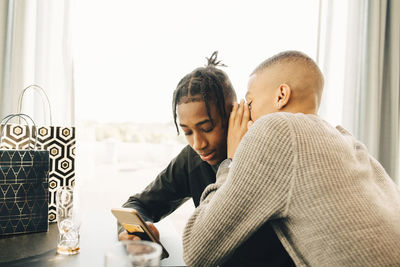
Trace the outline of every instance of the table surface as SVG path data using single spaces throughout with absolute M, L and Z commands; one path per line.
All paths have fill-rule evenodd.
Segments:
M 68 256 L 56 254 L 56 246 L 58 235 L 58 230 L 57 223 L 50 223 L 48 232 L 25 234 L 0 238 L 0 266 L 15 267 L 19 266 L 42 267 L 53 266 L 57 267 L 84 266 L 104 266 L 104 258 L 105 252 L 113 246 L 117 242 L 117 226 L 116 221 L 109 210 L 99 209 L 86 215 L 82 221 L 80 232 L 80 254 Z M 156 224 L 161 236 L 160 240 L 169 253 L 169 258 L 161 260 L 161 266 L 185 266 L 183 259 L 183 253 L 181 237 L 178 234 L 173 226 L 171 221 L 167 218 Z
M 56 254 L 56 246 L 58 235 L 57 223 L 51 223 L 48 232 L 19 235 L 2 238 L 0 236 L 0 266 L 12 267 L 17 266 L 43 267 L 52 266 L 60 267 L 81 266 L 104 266 L 104 256 L 106 251 L 117 242 L 117 225 L 115 217 L 111 214 L 111 208 L 119 207 L 127 200 L 129 196 L 144 189 L 165 166 L 170 160 L 156 166 L 151 165 L 145 168 L 138 167 L 134 168 L 137 164 L 138 160 L 142 160 L 145 155 L 139 154 L 135 160 L 121 165 L 117 162 L 104 162 L 96 159 L 98 154 L 109 160 L 110 155 L 93 144 L 80 142 L 77 153 L 78 160 L 76 166 L 76 185 L 75 190 L 80 199 L 79 203 L 81 219 L 80 236 L 80 253 L 76 255 L 66 256 Z M 156 224 L 160 232 L 160 240 L 169 253 L 169 258 L 161 260 L 161 266 L 185 266 L 183 259 L 182 241 L 171 219 L 167 218 Z M 151 154 L 151 158 L 158 159 L 157 154 Z M 137 152 L 137 146 L 133 150 Z M 129 168 L 123 168 L 126 164 Z M 155 150 L 158 154 L 160 151 Z

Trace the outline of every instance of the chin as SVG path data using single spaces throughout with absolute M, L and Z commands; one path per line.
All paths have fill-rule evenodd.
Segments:
M 216 165 L 222 162 L 224 160 L 218 159 L 213 159 L 206 162 L 211 165 Z

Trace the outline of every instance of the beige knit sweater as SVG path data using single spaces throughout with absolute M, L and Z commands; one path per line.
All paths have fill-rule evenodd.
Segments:
M 256 121 L 244 137 L 237 150 L 228 175 L 226 167 L 220 167 L 216 183 L 208 186 L 203 193 L 202 202 L 188 221 L 183 235 L 184 259 L 189 266 L 213 266 L 223 263 L 236 248 L 266 222 L 270 222 L 284 246 L 298 266 L 400 266 L 400 190 L 392 181 L 380 164 L 369 154 L 365 146 L 340 127 L 334 128 L 317 116 L 311 115 L 284 113 L 275 113 L 263 117 Z

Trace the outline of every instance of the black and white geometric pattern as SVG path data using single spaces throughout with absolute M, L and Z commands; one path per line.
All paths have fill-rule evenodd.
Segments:
M 49 188 L 49 222 L 57 222 L 56 205 L 56 189 L 62 186 L 75 186 L 75 127 L 41 126 L 38 129 L 37 149 L 40 149 L 49 151 L 50 157 Z M 36 135 L 35 127 L 31 126 L 15 124 L 7 124 L 0 148 L 11 149 L 26 149 L 29 147 L 33 149 Z
M 25 150 L 10 150 L 0 149 L 0 236 L 26 233 L 47 231 L 48 227 L 48 183 L 49 155 L 49 151 Z

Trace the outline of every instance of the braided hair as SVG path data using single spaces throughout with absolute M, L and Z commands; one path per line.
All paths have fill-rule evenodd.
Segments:
M 184 103 L 187 103 L 199 101 L 204 101 L 207 114 L 213 127 L 215 126 L 214 121 L 211 117 L 210 112 L 210 102 L 213 102 L 217 109 L 222 119 L 222 128 L 226 127 L 228 120 L 228 115 L 226 111 L 226 100 L 236 101 L 236 94 L 226 73 L 216 67 L 221 66 L 227 67 L 221 61 L 217 61 L 218 52 L 216 51 L 212 53 L 211 58 L 207 58 L 207 66 L 197 68 L 182 78 L 174 91 L 172 104 L 174 123 L 179 136 L 179 128 L 177 122 L 177 105 Z

